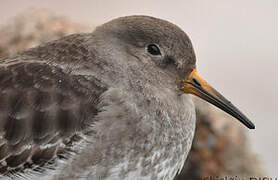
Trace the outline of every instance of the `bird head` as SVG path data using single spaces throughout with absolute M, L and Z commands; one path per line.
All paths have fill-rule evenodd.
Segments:
M 255 128 L 254 124 L 228 100 L 218 92 L 203 79 L 201 77 L 197 72 L 196 67 L 196 59 L 192 44 L 189 38 L 185 32 L 177 26 L 167 21 L 147 16 L 128 16 L 115 19 L 99 27 L 96 31 L 105 32 L 105 36 L 108 36 L 118 40 L 117 44 L 122 47 L 131 54 L 142 62 L 147 61 L 169 73 L 176 74 L 180 79 L 178 86 L 181 92 L 194 95 L 214 105 L 237 119 L 246 126 L 251 129 Z

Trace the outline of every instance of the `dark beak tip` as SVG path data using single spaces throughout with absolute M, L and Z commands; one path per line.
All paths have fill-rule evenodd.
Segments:
M 255 129 L 255 125 L 249 120 L 245 120 L 247 121 L 241 121 L 247 128 L 251 129 Z
M 254 124 L 250 124 L 248 128 L 251 129 L 255 129 L 255 125 Z

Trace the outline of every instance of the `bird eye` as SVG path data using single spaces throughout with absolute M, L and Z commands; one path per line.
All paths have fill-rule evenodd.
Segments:
M 161 53 L 159 47 L 155 44 L 150 44 L 147 46 L 147 50 L 150 54 L 155 55 L 161 55 Z

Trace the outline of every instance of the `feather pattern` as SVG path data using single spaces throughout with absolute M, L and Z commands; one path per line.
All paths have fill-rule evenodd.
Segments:
M 98 100 L 98 96 L 104 91 L 104 88 L 97 85 L 91 80 L 89 81 L 85 78 L 81 76 L 74 76 L 70 75 L 57 66 L 50 65 L 41 61 L 16 61 L 10 60 L 0 65 L 0 161 L 0 174 L 10 176 L 18 172 L 23 172 L 27 169 L 32 169 L 39 172 L 42 167 L 55 163 L 55 158 L 63 159 L 65 155 L 73 150 L 73 145 L 83 139 L 81 135 L 83 134 L 97 112 L 95 104 Z

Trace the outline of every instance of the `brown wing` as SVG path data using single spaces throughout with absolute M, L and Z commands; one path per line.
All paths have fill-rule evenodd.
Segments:
M 32 171 L 40 171 L 44 166 L 55 163 L 55 159 L 65 157 L 65 153 L 72 151 L 75 143 L 83 138 L 79 135 L 92 123 L 93 118 L 97 112 L 95 104 L 96 104 L 99 96 L 105 89 L 98 82 L 91 79 L 89 80 L 83 76 L 75 76 L 64 73 L 60 68 L 41 62 L 15 62 L 5 66 L 0 64 L 0 176 L 9 176 L 32 169 Z

